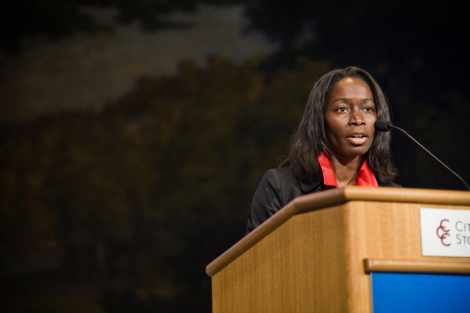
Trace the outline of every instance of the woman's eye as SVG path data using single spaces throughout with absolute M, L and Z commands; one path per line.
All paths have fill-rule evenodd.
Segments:
M 349 107 L 343 106 L 339 107 L 336 109 L 336 111 L 341 113 L 348 112 L 349 109 L 347 108 Z
M 365 107 L 363 110 L 366 112 L 375 112 L 375 107 L 369 106 L 371 107 Z

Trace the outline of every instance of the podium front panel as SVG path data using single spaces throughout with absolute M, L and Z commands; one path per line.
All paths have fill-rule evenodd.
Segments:
M 470 308 L 470 275 L 443 274 L 429 273 L 416 273 L 376 272 L 371 274 L 373 313 L 387 313 L 391 312 L 410 313 L 424 312 L 429 313 L 456 313 L 469 312 Z

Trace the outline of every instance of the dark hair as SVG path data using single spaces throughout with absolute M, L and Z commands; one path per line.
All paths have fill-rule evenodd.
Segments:
M 344 78 L 349 77 L 359 78 L 367 83 L 373 94 L 377 115 L 377 120 L 386 121 L 390 121 L 390 114 L 387 101 L 380 86 L 368 72 L 358 67 L 351 66 L 343 69 L 335 69 L 323 75 L 314 85 L 309 95 L 306 105 L 304 113 L 293 139 L 287 162 L 292 169 L 295 175 L 299 180 L 308 182 L 320 169 L 317 158 L 323 151 L 328 150 L 328 144 L 324 116 L 328 95 L 335 83 Z M 376 132 L 373 142 L 367 154 L 368 165 L 373 169 L 379 181 L 385 184 L 391 184 L 396 175 L 396 172 L 391 160 L 391 153 L 390 149 L 391 135 L 387 132 Z

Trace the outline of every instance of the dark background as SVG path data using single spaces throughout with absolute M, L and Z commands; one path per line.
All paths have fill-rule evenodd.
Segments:
M 470 132 L 468 75 L 469 57 L 467 17 L 461 7 L 445 3 L 410 6 L 409 2 L 356 1 L 347 4 L 337 1 L 161 1 L 127 0 L 24 1 L 11 2 L 1 11 L 0 88 L 3 112 L 0 119 L 0 271 L 3 297 L 1 312 L 210 312 L 210 280 L 203 271 L 207 264 L 243 236 L 248 206 L 257 181 L 266 169 L 276 166 L 287 154 L 290 138 L 302 114 L 307 95 L 314 81 L 327 70 L 348 65 L 364 66 L 379 81 L 391 103 L 394 122 L 412 133 L 467 180 L 470 174 L 468 136 Z M 406 187 L 452 189 L 463 189 L 462 184 L 400 134 L 393 134 L 394 159 L 400 174 L 398 182 Z M 236 40 L 224 20 L 238 25 Z

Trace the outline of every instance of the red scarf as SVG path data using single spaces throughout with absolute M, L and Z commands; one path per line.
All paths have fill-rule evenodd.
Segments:
M 326 153 L 322 152 L 318 157 L 318 161 L 323 173 L 323 179 L 324 185 L 332 187 L 337 187 L 337 182 L 332 163 Z M 359 170 L 356 178 L 355 185 L 361 186 L 365 186 L 378 187 L 378 183 L 373 171 L 368 165 L 367 160 L 364 160 Z

